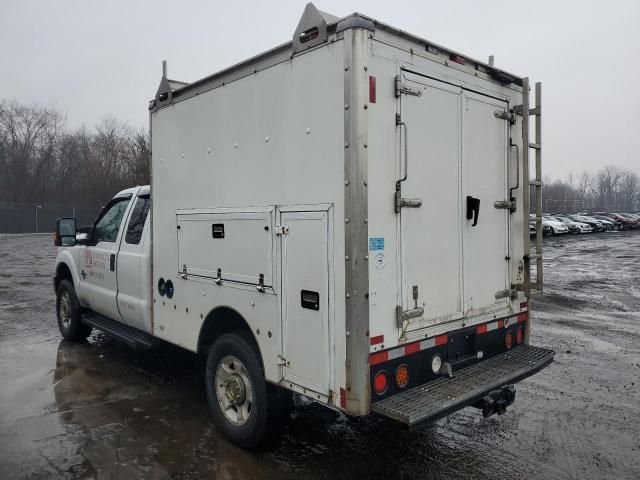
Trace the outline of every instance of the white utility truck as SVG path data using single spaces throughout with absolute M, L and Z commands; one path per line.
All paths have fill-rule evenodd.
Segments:
M 255 446 L 265 433 L 279 391 L 289 390 L 351 415 L 381 414 L 416 428 L 470 405 L 481 408 L 485 416 L 502 412 L 515 398 L 514 384 L 551 364 L 554 352 L 529 345 L 530 293 L 542 286 L 540 227 L 540 86 L 536 85 L 536 105 L 530 108 L 527 80 L 359 14 L 337 19 L 308 4 L 290 42 L 190 84 L 167 79 L 165 63 L 159 89 L 149 106 L 152 141 L 152 178 L 150 187 L 135 187 L 118 193 L 98 216 L 93 226 L 77 231 L 74 218 L 58 220 L 55 283 L 59 329 L 68 340 L 86 338 L 95 327 L 138 347 L 149 347 L 159 339 L 207 356 L 206 391 L 214 420 L 223 433 L 240 445 Z M 538 227 L 537 252 L 530 255 L 529 223 L 530 185 L 534 185 Z M 529 153 L 535 151 L 535 180 L 530 181 Z M 536 117 L 535 141 L 529 142 L 530 116 Z

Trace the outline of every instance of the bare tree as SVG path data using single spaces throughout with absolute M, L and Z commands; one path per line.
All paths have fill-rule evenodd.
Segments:
M 36 106 L 24 106 L 15 101 L 0 101 L 0 170 L 0 201 L 16 203 L 33 203 L 45 201 L 71 205 L 94 205 L 106 202 L 116 191 L 134 184 L 144 184 L 149 182 L 150 150 L 148 134 L 143 130 L 135 131 L 125 124 L 112 117 L 106 117 L 92 132 L 85 127 L 72 131 L 65 130 L 62 115 L 55 109 Z
M 57 141 L 63 125 L 62 115 L 56 109 L 33 106 L 24 106 L 14 101 L 6 102 L 0 104 L 0 140 L 2 144 L 2 163 L 5 182 L 2 195 L 3 199 L 14 202 L 35 199 L 46 194 L 48 186 L 44 181 L 53 170 L 56 154 Z
M 640 200 L 640 177 L 635 173 L 627 170 L 622 173 L 620 181 L 620 194 L 622 202 L 621 206 L 622 210 L 629 212 L 634 211 L 638 201 Z

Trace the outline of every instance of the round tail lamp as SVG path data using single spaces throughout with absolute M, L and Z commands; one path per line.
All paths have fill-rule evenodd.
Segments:
M 396 369 L 395 376 L 396 385 L 400 388 L 403 388 L 407 386 L 409 382 L 409 372 L 407 366 L 403 364 Z
M 374 378 L 374 391 L 379 395 L 383 395 L 387 391 L 389 383 L 387 374 L 384 370 L 377 373 Z

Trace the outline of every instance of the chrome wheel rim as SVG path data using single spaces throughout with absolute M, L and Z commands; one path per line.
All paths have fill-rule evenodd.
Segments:
M 227 420 L 235 426 L 240 426 L 245 424 L 249 419 L 251 415 L 253 400 L 253 388 L 246 369 L 242 362 L 236 357 L 231 354 L 222 358 L 216 369 L 215 380 L 215 386 L 217 399 L 222 412 Z
M 69 293 L 65 291 L 62 294 L 60 300 L 60 307 L 59 305 L 61 323 L 65 330 L 69 329 L 71 324 L 72 314 L 71 304 L 70 300 Z

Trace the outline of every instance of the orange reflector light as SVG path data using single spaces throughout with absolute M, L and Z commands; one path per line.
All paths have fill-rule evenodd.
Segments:
M 396 383 L 399 388 L 403 388 L 407 386 L 409 382 L 409 373 L 408 369 L 406 365 L 400 365 L 396 370 L 395 377 Z
M 522 330 L 520 327 L 517 331 L 516 336 L 516 342 L 517 344 L 521 344 L 523 340 L 523 335 Z
M 508 351 L 512 346 L 513 338 L 512 340 L 512 335 L 510 331 L 507 331 L 505 338 L 505 345 Z
M 375 375 L 374 380 L 374 389 L 377 394 L 380 395 L 384 394 L 387 390 L 388 386 L 388 379 L 386 371 L 380 371 Z

